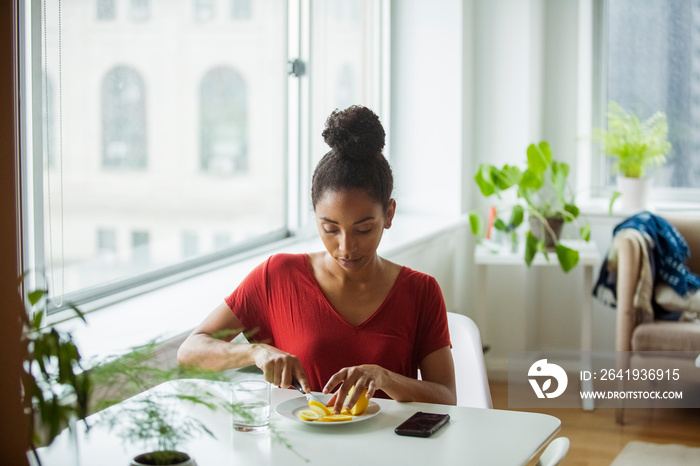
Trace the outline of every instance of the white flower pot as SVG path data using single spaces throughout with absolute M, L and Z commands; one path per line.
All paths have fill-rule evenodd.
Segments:
M 621 194 L 620 199 L 622 203 L 622 209 L 626 211 L 641 211 L 647 209 L 651 182 L 651 178 L 631 178 L 620 176 L 617 177 L 618 190 Z

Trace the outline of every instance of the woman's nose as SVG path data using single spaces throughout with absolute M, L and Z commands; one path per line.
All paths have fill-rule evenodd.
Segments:
M 339 249 L 344 253 L 351 253 L 355 250 L 354 240 L 352 235 L 347 233 L 343 233 L 345 234 L 341 234 L 339 242 Z

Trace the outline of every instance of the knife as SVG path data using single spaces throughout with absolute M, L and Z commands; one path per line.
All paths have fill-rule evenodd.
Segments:
M 297 390 L 306 396 L 307 400 L 307 402 L 310 401 L 315 401 L 325 406 L 325 403 L 324 403 L 311 393 L 306 393 L 300 383 L 296 378 L 292 378 L 292 386 Z

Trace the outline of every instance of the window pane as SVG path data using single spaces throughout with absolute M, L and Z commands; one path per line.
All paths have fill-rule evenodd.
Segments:
M 118 66 L 107 73 L 103 79 L 101 95 L 103 148 L 103 167 L 144 168 L 147 162 L 146 149 L 147 128 L 146 107 L 146 92 L 143 80 L 137 72 L 127 66 Z
M 121 2 L 65 0 L 61 3 L 61 56 L 56 2 L 47 2 L 46 32 L 46 56 L 34 57 L 35 66 L 43 67 L 45 57 L 50 83 L 34 90 L 41 97 L 48 87 L 48 135 L 51 163 L 46 165 L 45 148 L 34 152 L 44 160 L 44 206 L 35 223 L 43 226 L 47 274 L 54 295 L 58 295 L 168 267 L 185 259 L 200 258 L 286 228 L 285 195 L 287 18 L 285 0 L 256 0 L 245 24 L 228 22 L 223 6 L 221 27 L 201 22 L 195 13 L 200 6 L 213 13 L 213 2 L 127 0 Z M 124 6 L 126 14 L 114 16 L 115 6 Z
M 206 73 L 202 81 L 200 89 L 200 144 L 201 166 L 204 171 L 221 174 L 242 173 L 247 171 L 247 135 L 248 93 L 246 84 L 241 75 L 233 69 L 228 67 L 220 67 Z
M 607 78 L 608 100 L 616 101 L 626 109 L 635 112 L 640 119 L 646 119 L 658 110 L 667 114 L 669 126 L 669 139 L 673 147 L 669 162 L 654 173 L 654 186 L 681 188 L 700 188 L 700 129 L 700 0 L 609 0 L 608 5 L 608 37 Z
M 116 18 L 115 0 L 96 0 L 96 7 L 97 11 L 96 15 L 97 19 L 102 21 L 113 20 Z
M 375 12 L 377 3 L 370 0 L 321 0 L 312 2 L 312 40 L 311 49 L 312 115 L 311 127 L 312 135 L 312 167 L 329 149 L 320 136 L 328 116 L 334 109 L 344 109 L 353 104 L 365 105 L 377 111 L 378 91 L 374 78 L 377 72 L 375 62 L 380 49 L 375 33 L 379 19 Z

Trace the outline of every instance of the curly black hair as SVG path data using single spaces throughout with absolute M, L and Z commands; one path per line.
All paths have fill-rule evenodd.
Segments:
M 354 105 L 342 111 L 334 110 L 328 118 L 322 136 L 331 149 L 319 162 L 313 174 L 311 196 L 314 209 L 317 203 L 326 191 L 362 190 L 386 209 L 389 206 L 393 189 L 393 175 L 389 164 L 382 152 L 385 142 L 385 131 L 377 115 L 371 109 L 358 105 Z

